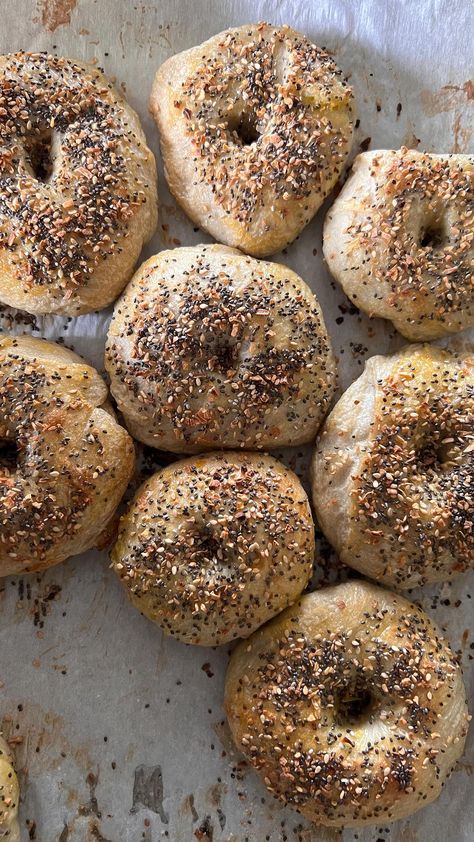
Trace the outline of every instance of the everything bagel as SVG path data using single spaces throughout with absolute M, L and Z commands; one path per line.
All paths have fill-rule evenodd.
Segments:
M 351 174 L 327 215 L 324 227 L 324 254 L 330 270 L 354 304 L 368 313 L 392 321 L 397 330 L 410 340 L 430 340 L 474 326 L 473 266 L 474 262 L 474 157 L 460 154 L 445 155 L 426 153 L 403 148 L 399 150 L 373 151 L 358 155 L 354 162 Z
M 44 569 L 94 546 L 115 512 L 133 471 L 134 463 L 134 444 L 124 429 L 117 424 L 106 403 L 108 395 L 106 385 L 95 370 L 74 353 L 58 345 L 26 336 L 8 338 L 3 336 L 0 343 L 0 576 Z
M 461 671 L 447 643 L 425 613 L 404 599 L 366 582 L 351 582 L 308 594 L 233 650 L 225 684 L 225 708 L 235 742 L 263 778 L 269 791 L 317 823 L 336 827 L 381 824 L 407 816 L 434 800 L 463 750 L 469 721 Z
M 77 315 L 105 307 L 115 299 L 130 277 L 143 245 L 153 235 L 157 219 L 156 168 L 137 116 L 98 69 L 44 53 L 16 53 L 0 57 L 0 301 L 31 313 Z
M 181 248 L 161 252 L 143 263 L 115 307 L 107 338 L 105 364 L 111 378 L 111 389 L 129 429 L 136 438 L 159 449 L 187 453 L 223 448 L 261 449 L 302 443 L 314 439 L 334 391 L 336 376 L 335 362 L 319 303 L 305 282 L 284 265 L 254 260 L 233 249 L 218 245 Z
M 389 357 L 375 356 L 368 361 L 364 372 L 341 397 L 326 421 L 316 446 L 312 467 L 314 504 L 320 525 L 344 562 L 376 580 L 398 588 L 408 588 L 431 582 L 446 580 L 474 566 L 474 441 L 474 361 L 471 353 L 456 354 L 427 345 L 410 346 Z
M 219 241 L 258 257 L 269 256 L 293 240 L 313 216 L 335 184 L 349 152 L 353 133 L 352 94 L 331 57 L 292 29 L 261 23 L 226 30 L 198 46 L 169 58 L 157 72 L 149 104 L 160 131 L 161 149 L 170 190 L 192 220 Z
M 306 585 L 312 573 L 314 554 L 314 530 L 308 499 L 296 475 L 270 456 L 250 453 L 225 452 L 195 457 L 173 463 L 150 478 L 140 489 L 122 520 L 117 543 L 112 553 L 113 566 L 136 608 L 162 627 L 165 632 L 184 642 L 211 646 L 246 636 L 297 598 Z

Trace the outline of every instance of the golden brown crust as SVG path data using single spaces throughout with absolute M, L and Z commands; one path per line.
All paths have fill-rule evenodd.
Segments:
M 195 457 L 174 463 L 156 474 L 141 487 L 122 522 L 118 540 L 112 553 L 113 567 L 124 584 L 133 604 L 167 633 L 182 641 L 206 646 L 226 643 L 238 637 L 245 637 L 297 598 L 311 577 L 314 553 L 314 528 L 307 497 L 296 475 L 270 456 L 258 454 L 227 452 Z
M 156 168 L 137 116 L 98 68 L 42 53 L 18 53 L 0 56 L 0 301 L 32 313 L 76 315 L 104 307 L 114 300 L 128 281 L 143 245 L 154 234 L 157 218 Z
M 4 739 L 0 735 L 0 839 L 4 838 L 9 842 L 20 842 L 20 836 L 18 820 L 18 810 L 20 793 L 19 790 L 18 780 L 14 769 L 12 753 Z
M 313 463 L 313 498 L 318 520 L 327 537 L 336 548 L 342 561 L 368 576 L 391 586 L 407 588 L 430 582 L 446 580 L 474 566 L 473 497 L 474 451 L 474 357 L 468 352 L 458 354 L 426 345 L 410 346 L 391 356 L 370 358 L 361 376 L 343 395 L 325 422 L 316 447 Z
M 263 778 L 271 793 L 320 824 L 336 826 L 380 824 L 407 816 L 435 799 L 463 749 L 469 722 L 461 671 L 448 645 L 424 612 L 399 596 L 362 581 L 347 583 L 308 594 L 234 650 L 226 676 L 225 707 L 234 740 Z
M 149 259 L 139 269 L 116 306 L 107 339 L 105 364 L 111 379 L 111 389 L 131 433 L 140 440 L 159 449 L 188 453 L 217 448 L 237 448 L 260 449 L 301 443 L 314 439 L 333 394 L 336 376 L 335 363 L 319 304 L 313 293 L 297 275 L 285 266 L 253 259 L 226 247 L 215 245 L 169 250 Z
M 97 372 L 72 352 L 53 343 L 23 336 L 14 338 L 0 337 L 0 576 L 46 568 L 92 547 L 114 513 L 126 488 L 134 467 L 133 441 L 105 407 L 107 388 Z
M 218 240 L 257 257 L 264 257 L 277 251 L 293 240 L 312 217 L 336 182 L 349 152 L 352 136 L 352 94 L 330 56 L 292 29 L 261 23 L 225 30 L 199 46 L 169 58 L 157 72 L 149 105 L 160 130 L 161 149 L 170 190 L 192 220 Z
M 474 326 L 473 264 L 474 260 L 474 157 L 466 155 L 439 155 L 403 149 L 395 151 L 373 151 L 361 154 L 354 161 L 352 173 L 327 215 L 324 228 L 324 254 L 330 270 L 353 302 L 371 315 L 391 320 L 396 328 L 410 340 L 430 340 Z

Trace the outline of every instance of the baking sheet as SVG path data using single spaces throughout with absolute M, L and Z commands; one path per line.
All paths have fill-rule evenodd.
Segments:
M 0 586 L 0 715 L 6 736 L 14 739 L 22 789 L 21 819 L 22 839 L 43 842 L 154 842 L 165 839 L 175 842 L 356 842 L 471 842 L 474 837 L 474 804 L 472 786 L 474 727 L 464 756 L 439 801 L 406 821 L 365 830 L 334 831 L 312 826 L 293 812 L 279 807 L 232 747 L 221 705 L 227 651 L 186 647 L 166 638 L 128 604 L 104 553 L 91 552 L 40 575 L 3 580 Z M 157 134 L 146 105 L 155 69 L 169 55 L 192 46 L 227 26 L 265 19 L 294 26 L 331 51 L 354 85 L 360 120 L 353 149 L 410 146 L 436 151 L 472 151 L 472 3 L 468 0 L 364 0 L 238 0 L 160 0 L 136 3 L 122 0 L 2 0 L 1 53 L 19 49 L 46 50 L 83 59 L 96 59 L 117 82 L 141 117 L 150 144 L 158 156 Z M 361 372 L 366 357 L 404 344 L 385 323 L 358 314 L 325 272 L 321 259 L 322 211 L 280 258 L 310 283 L 320 299 L 339 361 L 341 387 L 345 387 Z M 472 701 L 474 641 L 470 628 L 474 577 L 460 576 L 454 583 L 413 593 L 443 627 L 463 663 Z M 71 320 L 52 318 L 37 319 L 3 309 L 0 328 L 62 340 L 101 369 L 108 313 Z M 143 257 L 165 248 L 210 240 L 191 226 L 168 193 L 161 173 L 159 188 L 161 203 L 160 229 Z M 323 581 L 336 575 L 329 551 L 322 544 L 316 578 Z M 309 452 L 301 450 L 288 457 L 305 474 Z M 144 463 L 149 471 L 154 461 L 148 455 Z

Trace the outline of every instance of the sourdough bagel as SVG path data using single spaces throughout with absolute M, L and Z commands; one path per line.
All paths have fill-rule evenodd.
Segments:
M 166 177 L 170 190 L 191 219 L 219 241 L 258 257 L 264 257 L 277 251 L 293 240 L 313 216 L 337 181 L 350 149 L 353 127 L 352 94 L 330 56 L 291 28 L 259 23 L 226 30 L 198 46 L 169 58 L 157 72 L 149 105 L 159 128 Z
M 313 463 L 313 499 L 319 523 L 343 562 L 388 585 L 405 588 L 447 579 L 474 566 L 473 494 L 474 488 L 474 359 L 472 354 L 456 354 L 425 345 L 408 347 L 390 357 L 375 356 L 368 361 L 364 372 L 343 395 L 327 419 L 317 443 Z
M 298 597 L 311 576 L 314 554 L 314 529 L 307 497 L 296 475 L 270 456 L 228 451 L 195 457 L 173 463 L 156 474 L 141 487 L 121 523 L 118 540 L 112 552 L 113 567 L 124 584 L 133 604 L 146 616 L 158 623 L 165 632 L 184 642 L 206 645 L 224 644 L 238 637 L 246 637 Z
M 111 389 L 131 433 L 139 440 L 160 449 L 186 453 L 218 448 L 260 449 L 302 443 L 313 439 L 327 410 L 335 385 L 335 363 L 319 304 L 308 286 L 287 267 L 246 257 L 236 250 L 217 245 L 175 249 L 162 252 L 142 265 L 116 305 L 108 333 L 105 364 L 111 378 Z
M 32 313 L 74 315 L 105 307 L 117 297 L 129 279 L 143 245 L 153 235 L 157 220 L 156 168 L 137 116 L 97 68 L 43 53 L 18 53 L 0 56 L 0 301 Z
M 353 303 L 371 315 L 391 320 L 397 330 L 410 340 L 430 340 L 474 326 L 474 297 L 473 276 L 474 254 L 474 156 L 429 154 L 403 148 L 396 151 L 372 151 L 358 155 L 354 162 L 352 173 L 327 215 L 324 227 L 324 254 L 330 270 Z
M 9 746 L 0 735 L 0 839 L 5 839 L 9 842 L 20 842 L 20 834 L 18 821 L 19 787 L 17 777 L 13 765 L 13 758 Z
M 234 740 L 263 778 L 270 792 L 317 823 L 339 827 L 383 823 L 406 817 L 435 799 L 463 749 L 469 721 L 461 670 L 446 642 L 424 612 L 399 596 L 361 581 L 350 582 L 308 594 L 233 650 L 225 683 L 225 707 Z
M 132 440 L 104 405 L 107 398 L 107 388 L 97 372 L 74 353 L 56 344 L 25 336 L 4 337 L 0 338 L 0 576 L 43 569 L 92 547 L 114 514 L 131 476 L 134 465 L 134 450 Z

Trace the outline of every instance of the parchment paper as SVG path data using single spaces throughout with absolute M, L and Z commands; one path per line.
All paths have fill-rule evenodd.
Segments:
M 15 741 L 23 795 L 21 807 L 22 839 L 43 842 L 154 842 L 165 839 L 175 842 L 327 842 L 341 838 L 345 842 L 471 842 L 474 838 L 474 804 L 472 785 L 474 727 L 464 756 L 438 803 L 393 826 L 338 833 L 309 825 L 294 812 L 280 808 L 233 749 L 223 718 L 221 699 L 228 651 L 186 647 L 166 638 L 128 604 L 108 564 L 107 553 L 91 552 L 38 576 L 4 580 L 1 586 L 0 639 L 0 708 L 5 734 Z M 360 120 L 353 149 L 409 146 L 435 151 L 472 151 L 472 3 L 468 0 L 353 0 L 238 0 L 159 0 L 144 2 L 121 0 L 2 0 L 0 35 L 1 53 L 19 49 L 46 50 L 83 59 L 96 59 L 117 82 L 142 118 L 149 143 L 158 155 L 157 133 L 146 106 L 154 72 L 164 59 L 231 25 L 264 19 L 294 26 L 331 51 L 353 83 Z M 345 387 L 361 372 L 366 357 L 404 344 L 384 321 L 370 321 L 355 311 L 327 274 L 321 260 L 321 223 L 325 209 L 280 258 L 310 283 L 320 299 L 339 360 L 341 387 Z M 413 593 L 442 626 L 463 662 L 472 705 L 474 640 L 470 630 L 474 576 L 461 576 L 452 584 Z M 71 320 L 31 317 L 2 310 L 2 329 L 61 339 L 101 369 L 108 313 Z M 159 188 L 162 206 L 159 231 L 144 256 L 175 245 L 210 241 L 189 223 L 168 194 L 162 173 Z M 316 577 L 321 581 L 334 576 L 334 565 L 323 543 Z M 309 452 L 285 456 L 305 474 Z

